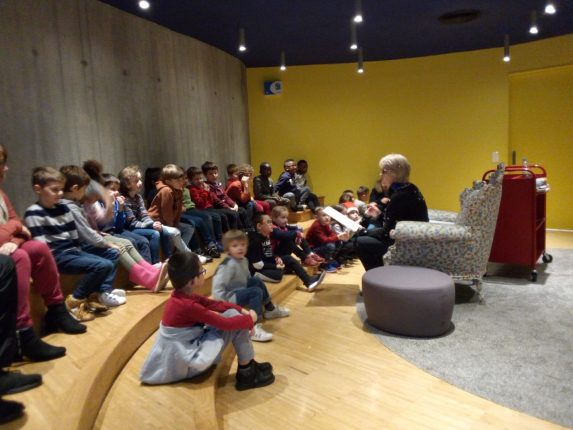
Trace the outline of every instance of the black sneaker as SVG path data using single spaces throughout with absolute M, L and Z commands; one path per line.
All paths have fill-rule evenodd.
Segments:
M 69 334 L 80 334 L 86 332 L 87 329 L 85 325 L 78 322 L 70 315 L 66 308 L 64 303 L 60 303 L 48 306 L 48 310 L 45 317 L 45 329 L 47 333 L 51 333 L 59 331 Z
M 34 388 L 42 384 L 42 376 L 38 374 L 32 374 L 26 375 L 16 371 L 12 371 L 8 372 L 0 369 L 0 395 L 9 394 L 14 394 Z
M 239 391 L 266 386 L 273 383 L 275 379 L 274 374 L 270 371 L 265 371 L 260 368 L 253 359 L 247 368 L 237 368 L 236 381 L 235 387 Z
M 0 425 L 7 423 L 19 418 L 23 415 L 24 405 L 18 402 L 11 401 L 5 400 L 0 399 Z
M 214 245 L 208 247 L 206 252 L 208 256 L 212 257 L 213 258 L 219 258 L 221 257 L 221 253 L 219 251 L 216 244 L 212 244 Z
M 61 357 L 65 355 L 66 351 L 65 347 L 54 346 L 45 342 L 35 333 L 33 328 L 32 327 L 17 331 L 17 335 L 19 342 L 19 352 L 21 357 L 25 357 L 32 361 L 46 361 Z

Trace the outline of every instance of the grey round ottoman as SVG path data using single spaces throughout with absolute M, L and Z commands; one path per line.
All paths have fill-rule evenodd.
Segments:
M 454 282 L 450 276 L 436 270 L 418 267 L 402 266 L 385 266 L 369 270 L 362 277 L 362 290 L 368 322 L 373 326 L 385 331 L 402 335 L 421 337 L 439 336 L 450 330 L 455 296 Z

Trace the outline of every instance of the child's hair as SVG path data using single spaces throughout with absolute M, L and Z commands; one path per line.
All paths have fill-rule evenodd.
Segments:
M 130 165 L 125 167 L 120 171 L 118 176 L 119 182 L 119 189 L 121 194 L 127 195 L 130 190 L 130 182 L 132 178 L 137 177 L 138 174 L 141 175 L 140 168 L 136 165 Z
M 261 163 L 260 162 L 259 169 L 259 170 L 263 170 L 262 169 L 267 167 L 271 167 L 270 163 L 266 161 L 265 161 Z
M 347 212 L 346 215 L 349 216 L 351 212 L 355 212 L 359 214 L 360 216 L 360 213 L 359 209 L 355 206 L 347 208 Z
M 208 172 L 214 170 L 218 171 L 219 170 L 217 165 L 214 163 L 210 161 L 206 161 L 202 166 L 201 169 L 204 175 L 207 175 Z
M 104 173 L 102 174 L 103 184 L 106 187 L 113 184 L 118 184 L 119 186 L 120 182 L 119 180 L 115 175 L 108 173 Z
M 78 166 L 72 165 L 61 166 L 60 171 L 65 179 L 64 192 L 69 192 L 74 185 L 76 185 L 80 188 L 86 186 L 90 183 L 91 178 L 84 169 Z
M 302 164 L 307 164 L 308 166 L 308 162 L 306 160 L 302 159 L 297 162 L 297 166 L 300 166 Z
M 345 191 L 340 197 L 339 199 L 339 203 L 352 202 L 354 201 L 353 196 L 352 194 Z
M 315 208 L 315 214 L 316 216 L 320 215 L 320 213 L 324 212 L 325 207 L 319 206 Z
M 290 162 L 294 163 L 294 159 L 290 158 L 288 159 L 286 159 L 283 164 L 283 167 L 286 166 L 287 163 L 292 163 Z
M 363 195 L 367 195 L 369 192 L 369 188 L 365 186 L 361 185 L 362 186 L 359 186 L 357 190 L 357 194 L 358 196 Z
M 184 287 L 193 279 L 199 276 L 202 267 L 199 258 L 195 253 L 184 251 L 175 251 L 169 259 L 167 265 L 167 272 L 174 289 L 180 289 Z
M 229 247 L 231 242 L 235 241 L 239 241 L 248 243 L 248 239 L 246 233 L 241 230 L 231 229 L 224 234 L 222 238 L 222 242 L 225 252 L 228 252 Z
M 63 183 L 67 180 L 62 173 L 56 169 L 51 167 L 45 166 L 47 167 L 37 167 L 33 169 L 32 178 L 32 185 L 38 185 L 42 188 L 51 182 L 59 182 Z
M 343 205 L 337 204 L 339 205 L 332 205 L 331 207 L 337 211 L 341 213 L 343 213 L 347 210 L 346 209 Z
M 188 168 L 186 172 L 188 180 L 191 181 L 197 176 L 203 174 L 202 170 L 197 167 L 193 166 L 192 166 Z
M 255 227 L 256 228 L 259 224 L 263 223 L 263 220 L 266 215 L 267 217 L 269 216 L 265 213 L 256 213 L 253 218 L 253 224 Z
M 243 176 L 252 176 L 254 171 L 252 166 L 249 164 L 242 164 L 236 167 L 236 173 L 235 173 L 239 178 Z
M 83 168 L 86 173 L 90 176 L 90 178 L 96 181 L 101 184 L 103 184 L 102 174 L 103 168 L 102 163 L 97 160 L 92 159 L 90 160 L 86 160 L 83 164 Z
M 232 176 L 238 173 L 238 168 L 236 164 L 233 163 L 229 163 L 226 168 L 228 177 Z
M 180 167 L 174 164 L 167 164 L 162 168 L 160 178 L 163 181 L 170 180 L 179 179 L 184 176 L 185 176 L 185 174 L 184 170 Z
M 277 218 L 283 214 L 284 213 L 288 213 L 288 209 L 284 206 L 279 206 L 281 205 L 273 207 L 271 214 L 271 218 L 273 219 Z

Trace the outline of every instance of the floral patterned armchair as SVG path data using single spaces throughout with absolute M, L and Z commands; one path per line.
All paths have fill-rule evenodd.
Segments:
M 471 281 L 478 292 L 479 301 L 483 301 L 481 281 L 486 269 L 494 236 L 501 196 L 504 166 L 500 165 L 489 177 L 489 183 L 475 180 L 473 188 L 464 190 L 460 195 L 461 209 L 459 213 L 440 211 L 430 211 L 430 223 L 407 221 L 399 222 L 391 235 L 395 242 L 384 256 L 384 265 L 405 265 L 432 268 L 448 274 L 455 280 Z

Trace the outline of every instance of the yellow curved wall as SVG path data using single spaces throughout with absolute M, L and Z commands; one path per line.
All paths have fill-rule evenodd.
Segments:
M 509 161 L 509 74 L 516 72 L 573 63 L 573 34 L 512 47 L 512 63 L 506 64 L 501 61 L 501 48 L 410 59 L 365 63 L 365 74 L 357 75 L 355 64 L 324 65 L 289 67 L 285 73 L 275 68 L 252 68 L 247 70 L 251 156 L 251 161 L 256 168 L 261 161 L 270 161 L 274 169 L 273 178 L 279 176 L 284 158 L 307 159 L 315 193 L 326 195 L 326 203 L 334 203 L 345 188 L 355 189 L 361 184 L 372 187 L 378 175 L 378 161 L 383 154 L 399 151 L 409 158 L 413 167 L 411 180 L 421 188 L 431 208 L 457 210 L 459 191 L 496 164 L 492 162 L 492 152 L 499 151 L 501 161 Z M 283 94 L 272 96 L 263 95 L 263 83 L 267 80 L 282 80 Z M 573 216 L 555 226 L 550 212 L 548 216 L 549 227 L 573 229 Z M 573 180 L 570 174 L 565 178 L 550 177 L 553 190 Z M 564 203 L 550 204 L 550 211 L 564 210 Z

